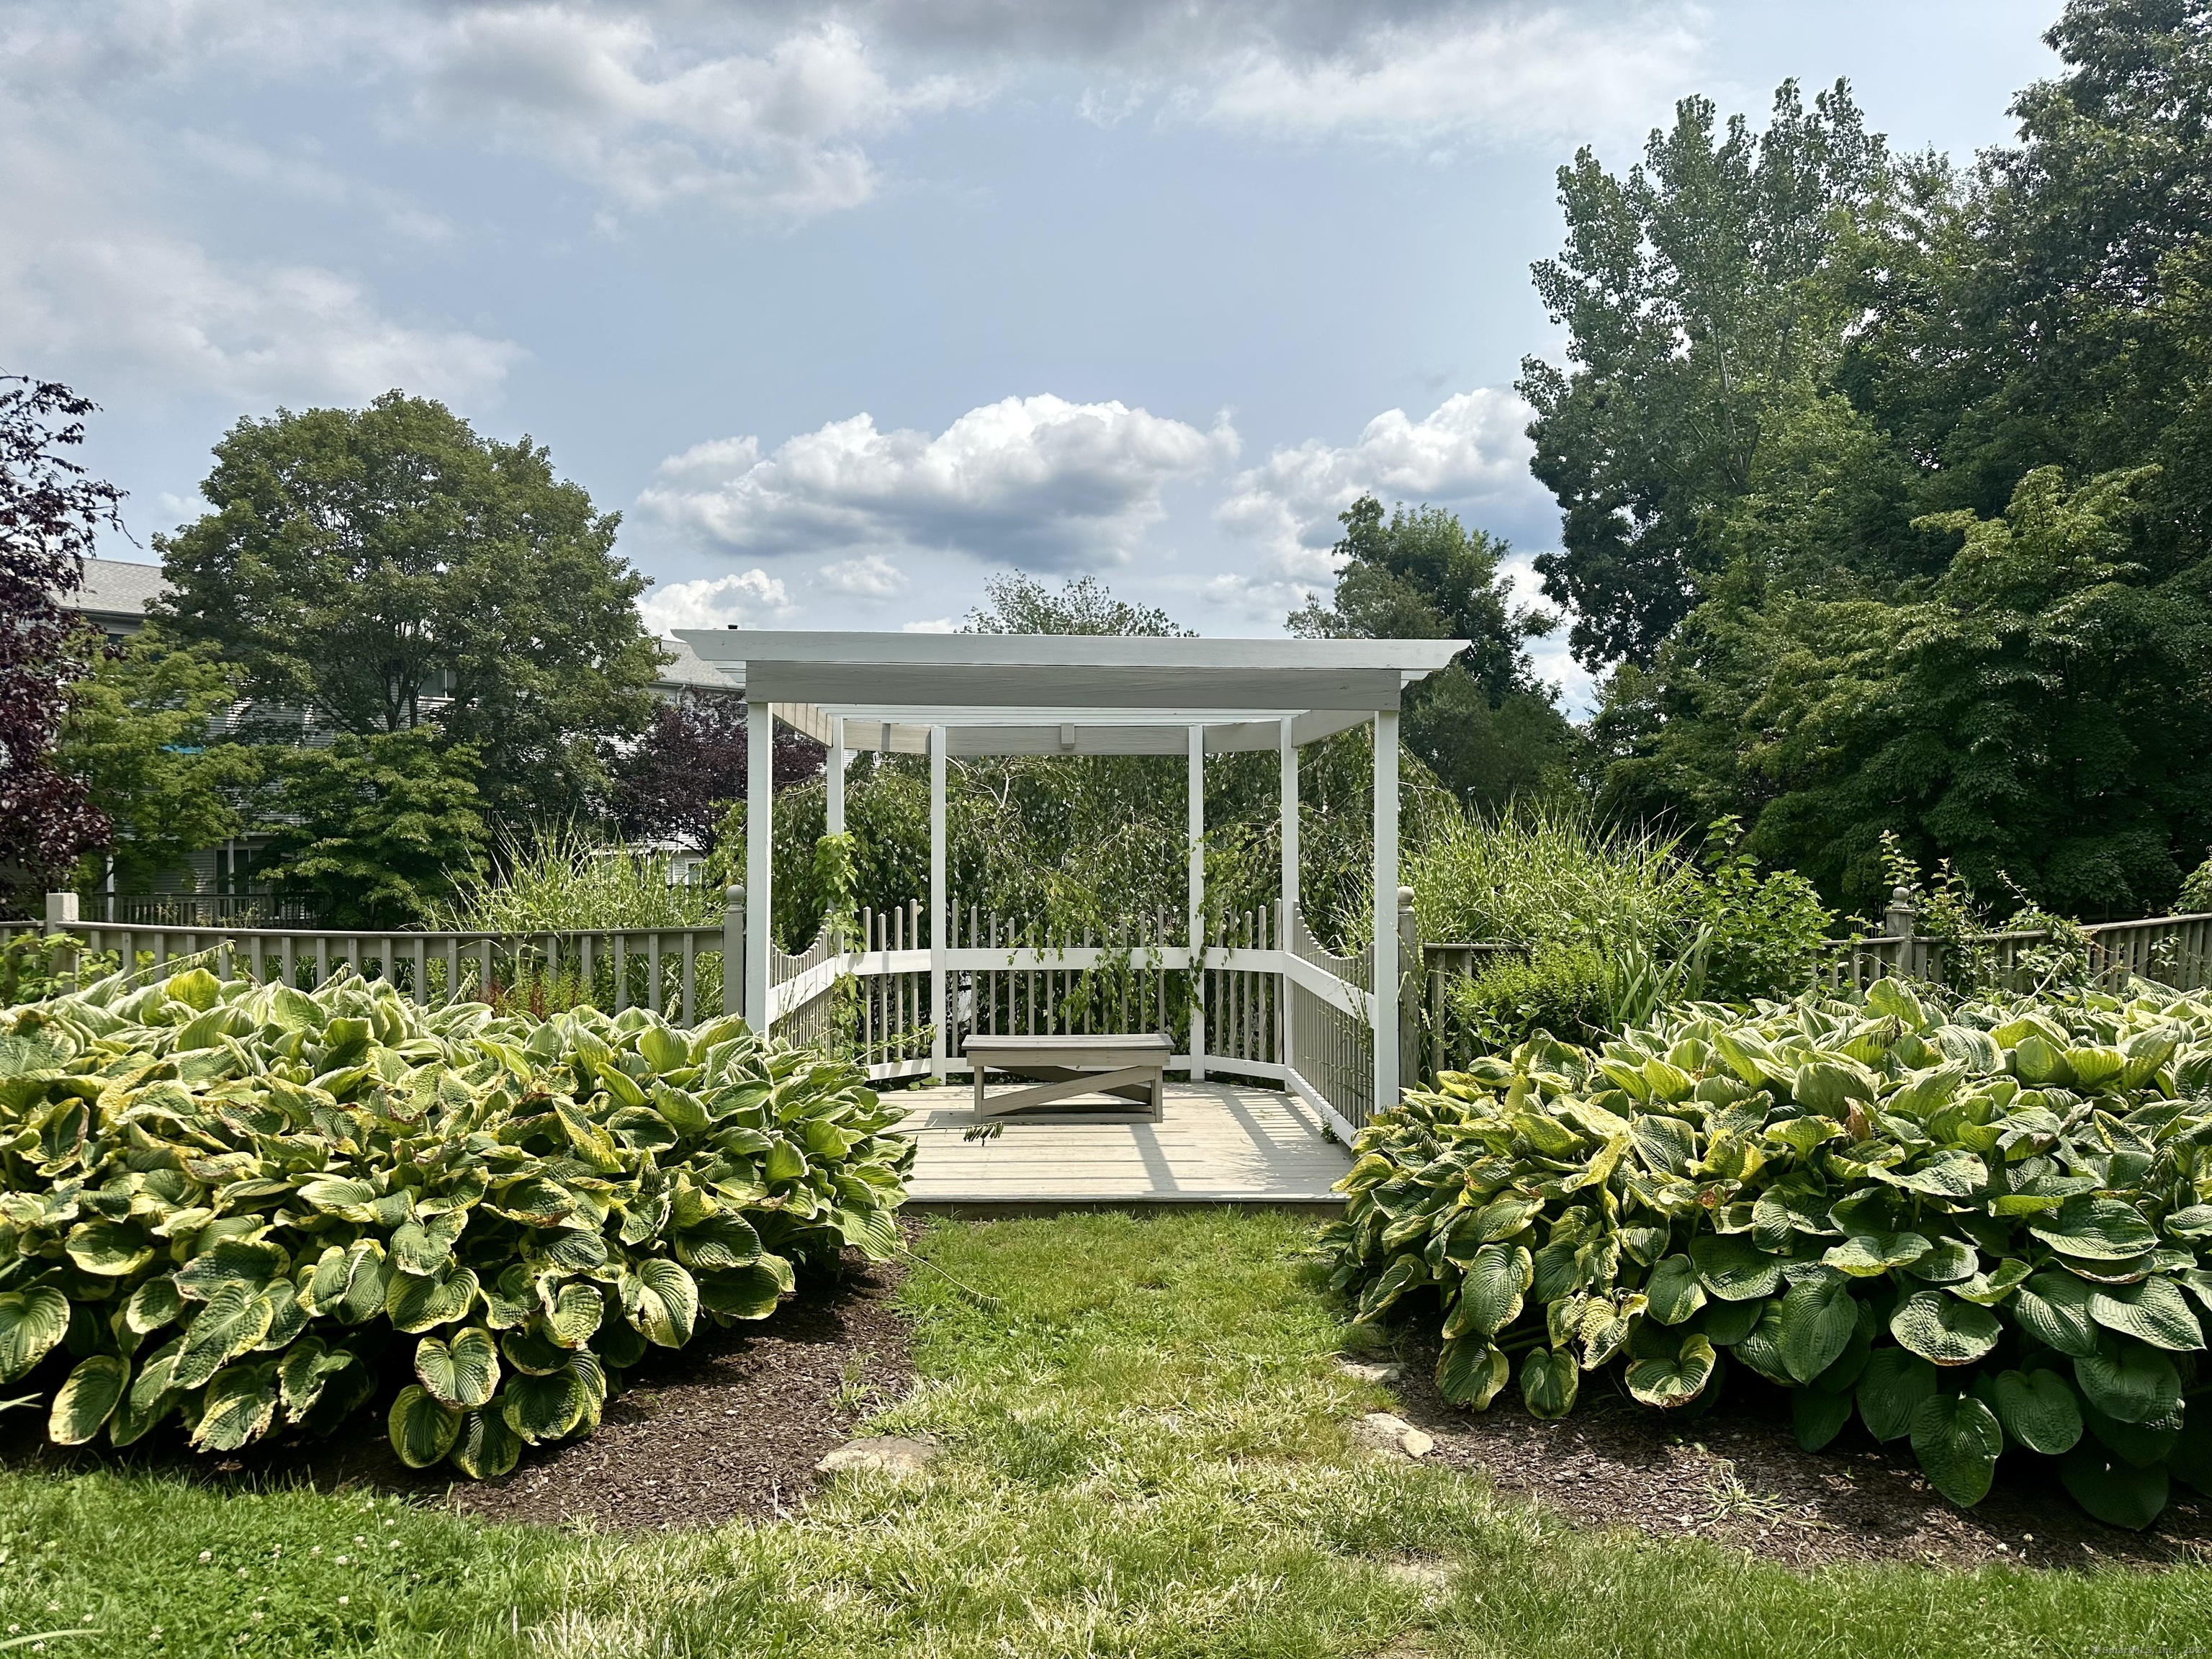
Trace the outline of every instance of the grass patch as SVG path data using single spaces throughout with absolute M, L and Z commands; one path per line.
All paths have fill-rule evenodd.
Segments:
M 1571 1534 L 1444 1469 L 1362 1463 L 1346 1455 L 1336 1424 L 1385 1397 L 1334 1370 L 1344 1334 L 1303 1256 L 1310 1224 L 1278 1215 L 1205 1212 L 1142 1220 L 1109 1215 L 934 1227 L 902 1297 L 915 1317 L 920 1389 L 876 1419 L 882 1431 L 930 1435 L 946 1448 L 924 1483 L 842 1479 L 796 1522 L 690 1534 L 604 1535 L 485 1527 L 385 1498 L 305 1493 L 224 1494 L 168 1480 L 110 1474 L 0 1477 L 0 1623 L 30 1632 L 89 1621 L 99 1636 L 50 1643 L 48 1652 L 295 1655 L 824 1656 L 1507 1656 L 2032 1655 L 2190 1648 L 2212 1616 L 2212 1573 L 1852 1568 L 1801 1575 L 1707 1545 Z

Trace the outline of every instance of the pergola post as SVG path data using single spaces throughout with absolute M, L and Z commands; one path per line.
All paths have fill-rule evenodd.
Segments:
M 1398 921 L 1398 713 L 1394 709 L 1376 712 L 1374 722 L 1373 799 L 1373 902 L 1372 965 L 1374 1089 L 1371 1111 L 1383 1111 L 1397 1105 L 1400 1088 Z
M 829 750 L 826 781 L 827 799 L 826 834 L 833 836 L 842 835 L 845 828 L 844 792 L 847 751 L 845 742 L 845 716 L 838 715 L 832 719 L 832 741 Z
M 1280 785 L 1281 936 L 1278 945 L 1287 950 L 1291 921 L 1299 902 L 1301 846 L 1300 835 L 1299 761 L 1292 718 L 1281 720 L 1279 739 Z
M 947 872 L 947 816 L 946 727 L 933 724 L 929 729 L 929 935 L 932 1024 L 932 1074 L 940 1084 L 946 1076 L 949 1054 L 947 1003 L 946 935 L 948 922 Z
M 769 932 L 773 842 L 773 772 L 774 714 L 767 701 L 755 701 L 747 708 L 747 755 L 745 1018 L 754 1030 L 765 1036 L 770 1024 Z
M 1188 730 L 1188 854 L 1187 930 L 1192 969 L 1192 1006 L 1189 1044 L 1192 1080 L 1203 1080 L 1205 1074 L 1206 1015 L 1205 978 L 1203 974 L 1205 884 L 1204 858 L 1204 725 L 1194 722 Z

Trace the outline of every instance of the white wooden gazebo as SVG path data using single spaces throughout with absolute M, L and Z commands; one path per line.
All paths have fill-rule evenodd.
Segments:
M 1373 1103 L 1379 1108 L 1398 1097 L 1398 710 L 1404 689 L 1449 663 L 1465 641 L 1176 638 L 746 630 L 679 630 L 678 637 L 743 688 L 749 703 L 750 758 L 744 1011 L 763 1030 L 778 1013 L 770 940 L 773 721 L 781 720 L 830 748 L 828 829 L 842 831 L 845 764 L 856 750 L 927 756 L 930 777 L 929 1005 L 939 1015 L 929 1067 L 938 1076 L 965 1068 L 945 1036 L 948 973 L 957 966 L 947 945 L 946 767 L 950 756 L 1186 755 L 1188 765 L 1188 965 L 1198 965 L 1204 902 L 1204 765 L 1207 754 L 1275 750 L 1280 757 L 1283 932 L 1266 966 L 1370 1025 Z M 1373 867 L 1375 921 L 1369 986 L 1347 986 L 1292 950 L 1298 906 L 1298 750 L 1301 745 L 1371 722 L 1374 727 Z M 1281 1071 L 1340 1122 L 1285 1053 Z

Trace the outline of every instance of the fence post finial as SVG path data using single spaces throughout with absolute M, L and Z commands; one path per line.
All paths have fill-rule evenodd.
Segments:
M 49 892 L 45 895 L 45 920 L 49 928 L 76 923 L 80 921 L 80 897 L 75 891 L 63 892 Z
M 1925 977 L 1928 965 L 1923 956 L 1924 947 L 1915 941 L 1916 909 L 1911 890 L 1904 884 L 1894 885 L 1884 916 L 1883 933 L 1899 940 L 1895 960 L 1900 971 L 1909 976 Z

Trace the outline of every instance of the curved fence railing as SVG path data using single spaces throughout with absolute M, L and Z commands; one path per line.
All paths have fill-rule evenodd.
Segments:
M 1192 951 L 1182 918 L 1156 914 L 1105 928 L 1059 930 L 969 908 L 955 911 L 942 949 L 932 946 L 923 904 L 915 902 L 884 912 L 862 911 L 852 942 L 823 931 L 801 952 L 769 947 L 768 1026 L 779 1037 L 851 1054 L 878 1080 L 968 1071 L 961 1045 L 967 1036 L 1163 1032 L 1171 1040 L 1173 1069 L 1278 1080 L 1307 1098 L 1340 1134 L 1354 1133 L 1374 1109 L 1372 953 L 1335 954 L 1316 938 L 1302 916 L 1270 907 L 1214 920 L 1202 949 Z M 44 925 L 0 926 L 0 938 L 25 932 L 62 933 L 76 942 L 76 979 L 209 954 L 221 972 L 312 989 L 349 970 L 424 1004 L 467 998 L 541 1016 L 574 1006 L 647 1007 L 683 1025 L 738 1008 L 744 984 L 744 912 L 733 905 L 720 926 L 505 933 L 112 924 L 58 915 Z M 932 1006 L 932 984 L 942 975 L 944 1006 Z

